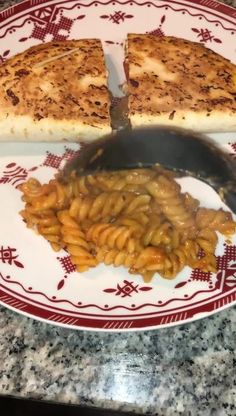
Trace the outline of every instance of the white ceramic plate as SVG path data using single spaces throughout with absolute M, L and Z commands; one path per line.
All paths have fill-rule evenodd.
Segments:
M 0 144 L 0 303 L 23 314 L 63 326 L 77 328 L 116 331 L 156 328 L 186 322 L 207 316 L 236 303 L 236 237 L 231 246 L 226 246 L 222 237 L 217 248 L 218 270 L 216 274 L 199 272 L 186 267 L 174 280 L 168 281 L 156 276 L 150 284 L 145 284 L 140 277 L 132 276 L 123 268 L 106 267 L 102 265 L 83 274 L 76 273 L 66 252 L 53 253 L 47 242 L 26 228 L 18 213 L 23 206 L 17 186 L 31 176 L 47 181 L 78 149 L 78 145 L 49 144 Z M 31 0 L 16 5 L 0 13 L 0 62 L 33 45 L 52 40 L 98 37 L 102 39 L 110 74 L 110 88 L 117 97 L 121 94 L 119 86 L 124 80 L 123 65 L 123 42 L 128 32 L 138 33 L 151 32 L 158 36 L 171 35 L 201 42 L 236 63 L 236 10 L 214 1 L 123 1 L 51 1 Z M 187 178 L 180 181 L 184 190 L 188 190 L 206 206 L 216 208 L 223 206 L 217 194 L 210 188 L 197 180 Z M 236 134 L 219 134 L 212 137 L 221 143 L 236 157 Z

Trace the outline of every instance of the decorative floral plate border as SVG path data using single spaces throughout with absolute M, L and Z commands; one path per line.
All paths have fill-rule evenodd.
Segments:
M 172 282 L 155 279 L 149 284 L 143 283 L 141 278 L 131 276 L 122 268 L 115 269 L 102 266 L 79 277 L 66 252 L 52 253 L 48 245 L 24 226 L 17 213 L 22 206 L 18 185 L 31 175 L 47 181 L 68 160 L 79 150 L 79 146 L 59 144 L 36 146 L 29 143 L 22 151 L 22 145 L 8 144 L 1 144 L 0 169 L 0 193 L 2 202 L 0 208 L 0 224 L 2 232 L 0 238 L 0 303 L 23 314 L 58 325 L 76 328 L 111 331 L 147 329 L 173 325 L 205 317 L 236 303 L 236 238 L 229 247 L 221 238 L 217 254 L 218 271 L 216 275 L 195 270 L 185 270 Z M 110 87 L 115 95 L 120 96 L 119 84 L 125 79 L 122 68 L 124 40 L 127 32 L 149 32 L 158 36 L 169 35 L 181 36 L 204 44 L 236 62 L 236 51 L 234 45 L 236 37 L 236 11 L 232 8 L 212 0 L 190 1 L 79 1 L 58 1 L 27 0 L 0 12 L 0 63 L 16 53 L 38 43 L 69 38 L 90 37 L 98 37 L 102 39 L 108 66 L 111 72 Z M 222 142 L 234 158 L 236 154 L 236 134 L 211 136 L 217 141 Z M 209 195 L 209 205 L 220 206 L 217 198 L 211 191 L 195 183 L 196 192 Z M 191 186 L 187 182 L 183 186 Z

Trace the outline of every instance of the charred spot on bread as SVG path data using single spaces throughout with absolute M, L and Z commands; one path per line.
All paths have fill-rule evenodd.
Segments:
M 6 92 L 7 96 L 9 97 L 11 101 L 13 106 L 16 106 L 20 101 L 19 99 L 11 89 L 7 89 Z

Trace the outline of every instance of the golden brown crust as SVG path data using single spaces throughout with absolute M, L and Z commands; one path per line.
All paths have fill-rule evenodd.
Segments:
M 129 112 L 131 120 L 141 120 L 159 123 L 184 126 L 189 114 L 188 127 L 191 127 L 191 120 L 196 120 L 192 123 L 196 125 L 198 119 L 204 126 L 203 130 L 212 129 L 216 117 L 223 113 L 228 115 L 230 127 L 236 127 L 236 67 L 228 60 L 201 44 L 174 37 L 164 37 L 158 38 L 152 35 L 138 35 L 130 34 L 128 37 L 127 58 L 129 65 L 128 91 L 129 95 Z M 227 130 L 227 125 L 222 127 Z M 221 124 L 225 123 L 221 119 Z
M 81 125 L 96 127 L 102 129 L 110 126 L 109 106 L 110 100 L 107 85 L 107 77 L 101 41 L 97 39 L 87 39 L 83 40 L 70 40 L 43 44 L 34 46 L 22 53 L 11 58 L 0 67 L 0 104 L 1 108 L 0 125 L 9 117 L 30 117 L 34 124 L 35 129 L 40 128 L 41 120 L 52 122 L 62 121 L 66 124 L 77 122 Z

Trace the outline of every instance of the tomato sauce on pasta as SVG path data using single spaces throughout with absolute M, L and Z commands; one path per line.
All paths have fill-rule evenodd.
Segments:
M 57 176 L 46 184 L 41 184 L 37 179 L 31 178 L 20 186 L 25 207 L 20 213 L 29 228 L 34 229 L 49 242 L 54 250 L 66 249 L 78 272 L 83 272 L 102 263 L 108 265 L 125 266 L 131 274 L 140 274 L 147 283 L 157 273 L 165 279 L 173 279 L 186 266 L 212 272 L 216 271 L 215 249 L 218 241 L 217 231 L 228 237 L 236 232 L 236 224 L 230 212 L 199 207 L 199 201 L 193 198 L 190 194 L 182 192 L 172 173 L 158 167 L 151 169 L 143 169 L 104 173 L 79 177 L 73 172 L 66 181 Z

